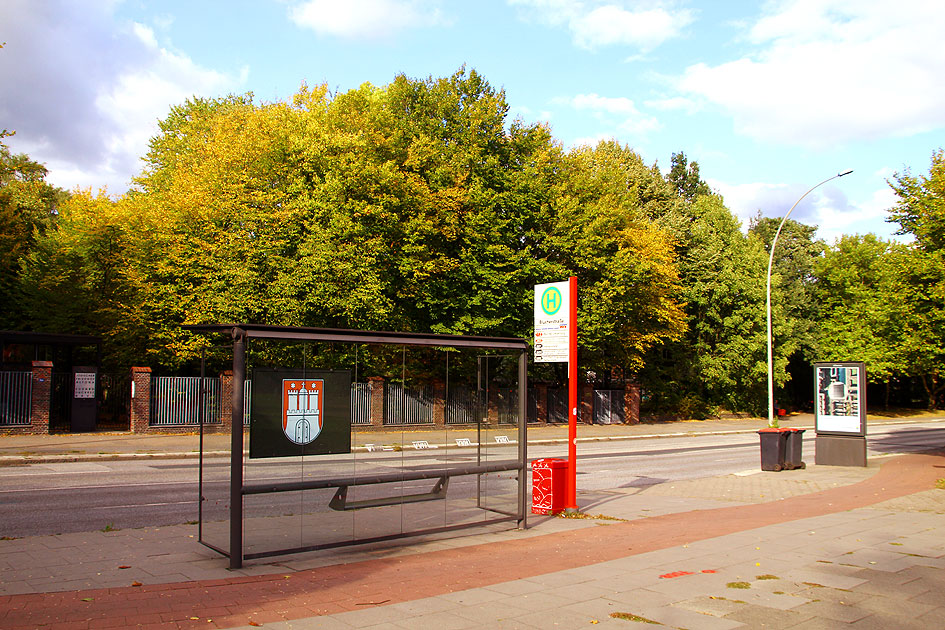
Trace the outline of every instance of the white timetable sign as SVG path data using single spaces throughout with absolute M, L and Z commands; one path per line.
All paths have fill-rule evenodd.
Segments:
M 569 281 L 554 283 L 535 285 L 534 310 L 534 362 L 567 362 L 569 358 L 570 328 L 570 304 Z

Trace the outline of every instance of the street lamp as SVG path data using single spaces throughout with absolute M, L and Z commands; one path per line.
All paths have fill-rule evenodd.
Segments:
M 778 426 L 774 414 L 774 391 L 773 368 L 772 335 L 771 292 L 771 276 L 775 247 L 781 231 L 787 219 L 796 206 L 813 190 L 832 180 L 853 173 L 852 168 L 824 180 L 807 190 L 794 204 L 784 216 L 771 244 L 767 271 L 766 292 L 767 328 L 767 358 L 768 380 L 768 427 L 774 427 Z

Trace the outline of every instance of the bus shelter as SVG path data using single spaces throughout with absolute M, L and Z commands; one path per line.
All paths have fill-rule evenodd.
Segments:
M 525 339 L 234 324 L 185 325 L 193 333 L 228 336 L 231 342 L 214 350 L 232 355 L 231 433 L 229 457 L 206 453 L 201 437 L 199 542 L 228 557 L 231 568 L 240 568 L 245 560 L 499 524 L 526 526 L 526 374 L 528 345 Z

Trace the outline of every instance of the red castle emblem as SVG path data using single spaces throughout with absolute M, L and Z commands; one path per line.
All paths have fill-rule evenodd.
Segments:
M 291 442 L 300 445 L 308 444 L 316 439 L 322 430 L 323 422 L 323 406 L 324 380 L 302 379 L 283 379 L 283 429 L 286 436 Z

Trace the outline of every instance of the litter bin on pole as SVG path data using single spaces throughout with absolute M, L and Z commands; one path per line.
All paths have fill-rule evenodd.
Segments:
M 804 429 L 791 428 L 786 431 L 787 438 L 786 442 L 783 469 L 802 469 L 806 468 L 806 464 L 802 461 L 803 439 Z
M 559 513 L 565 509 L 567 490 L 567 476 L 568 464 L 566 460 L 551 458 L 544 458 L 532 461 L 532 512 L 536 514 L 550 515 Z

